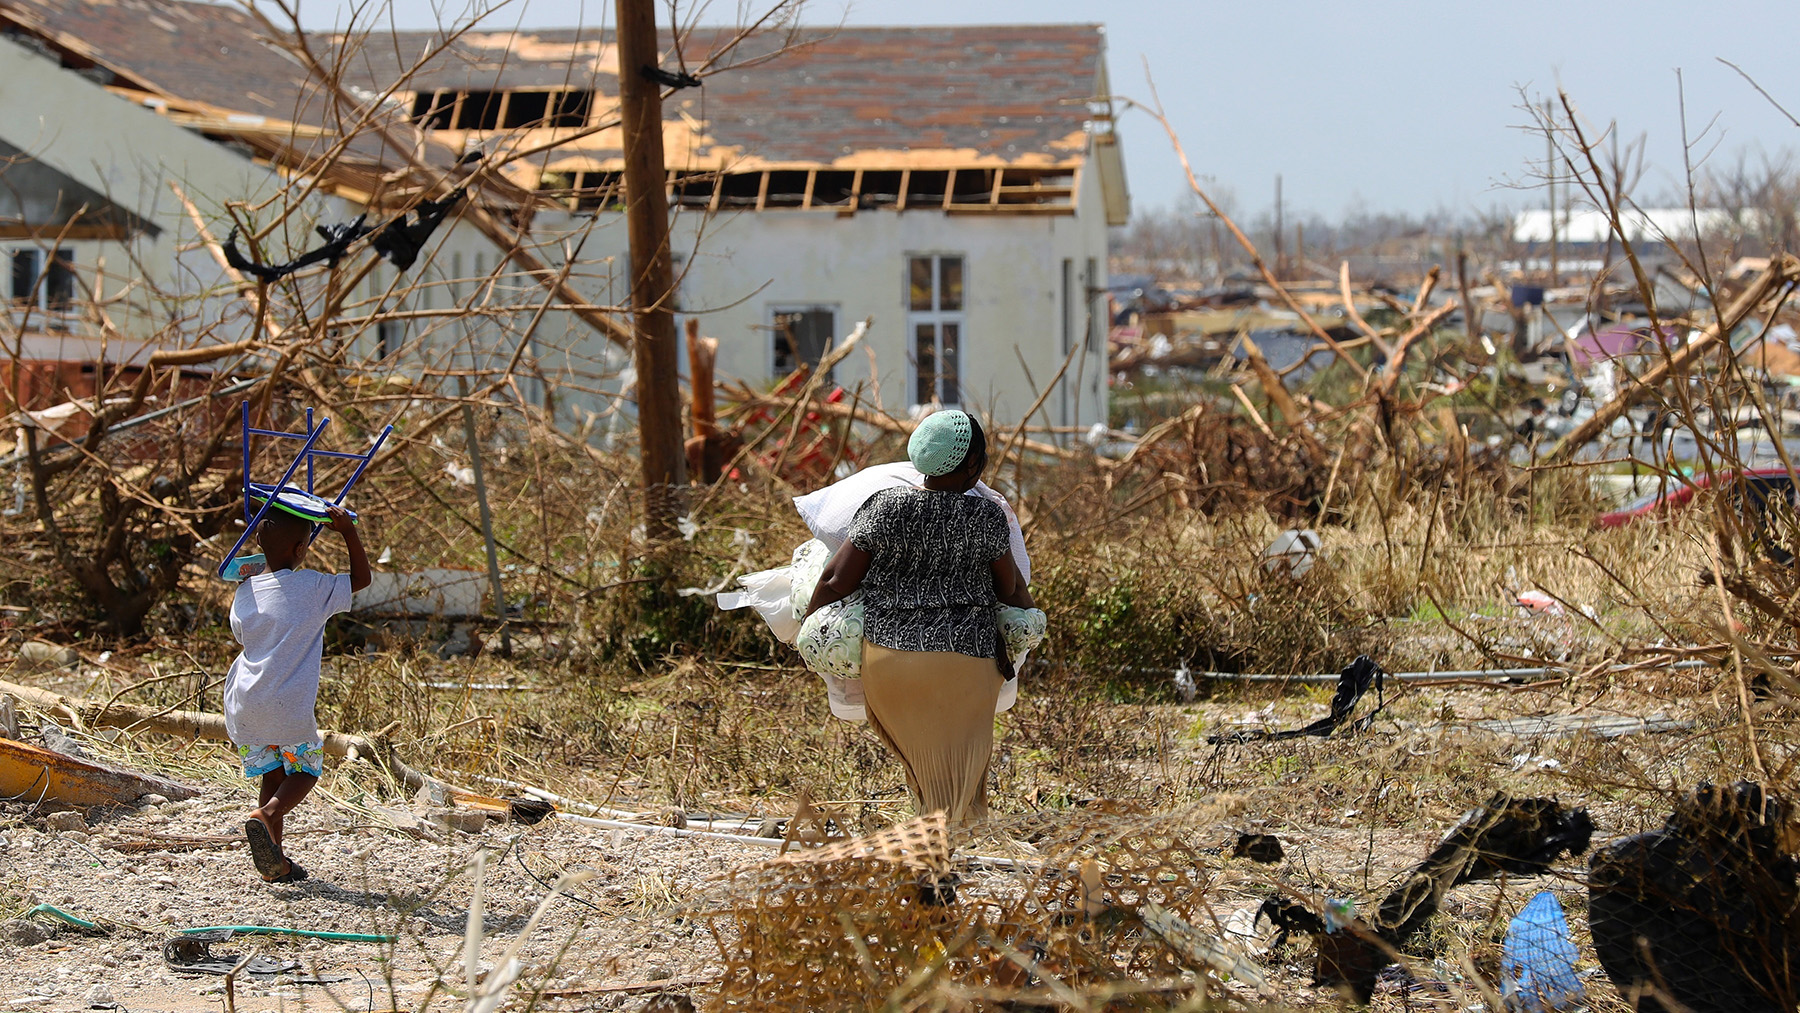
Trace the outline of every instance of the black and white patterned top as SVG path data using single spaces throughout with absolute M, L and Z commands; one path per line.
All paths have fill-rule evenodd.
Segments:
M 865 600 L 864 640 L 892 650 L 953 652 L 979 658 L 991 658 L 997 655 L 996 596 L 991 568 L 994 561 L 1009 552 L 1009 530 L 1003 509 L 985 498 L 919 488 L 894 488 L 876 493 L 862 505 L 850 528 L 849 541 L 874 557 L 862 584 Z

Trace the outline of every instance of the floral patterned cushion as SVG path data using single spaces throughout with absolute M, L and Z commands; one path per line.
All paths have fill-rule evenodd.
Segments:
M 862 653 L 864 621 L 863 593 L 859 591 L 838 602 L 821 608 L 806 619 L 795 642 L 807 667 L 816 673 L 844 678 L 859 678 Z M 1010 656 L 1017 658 L 1040 645 L 1047 633 L 1047 615 L 1040 609 L 1022 609 L 996 605 L 996 617 Z
M 840 601 L 818 609 L 805 619 L 795 643 L 809 669 L 818 673 L 850 678 L 859 676 L 862 654 L 864 619 L 863 594 L 858 591 Z

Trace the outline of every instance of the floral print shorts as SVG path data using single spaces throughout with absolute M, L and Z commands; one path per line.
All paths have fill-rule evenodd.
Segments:
M 322 777 L 325 753 L 321 742 L 307 742 L 290 746 L 277 746 L 273 745 L 258 747 L 242 745 L 237 746 L 246 778 L 255 778 L 281 769 L 288 773 L 303 773 Z

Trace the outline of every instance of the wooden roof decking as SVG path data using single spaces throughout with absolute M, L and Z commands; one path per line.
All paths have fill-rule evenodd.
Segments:
M 677 41 L 665 33 L 663 70 L 700 69 L 719 57 L 701 86 L 674 91 L 665 103 L 665 147 L 671 197 L 684 206 L 719 209 L 940 209 L 958 212 L 1069 212 L 1098 120 L 1109 130 L 1110 108 L 1104 97 L 1104 32 L 1098 24 L 806 30 L 738 38 L 733 30 L 696 28 Z M 488 155 L 533 151 L 504 168 L 510 182 L 581 210 L 605 207 L 618 196 L 617 59 L 610 31 L 570 29 L 532 32 L 466 32 L 408 77 L 422 55 L 443 46 L 436 32 L 379 33 L 359 40 L 315 35 L 314 51 L 337 54 L 349 91 L 367 100 L 405 80 L 379 113 L 390 126 L 409 120 L 424 124 L 427 161 L 448 168 L 460 151 L 481 147 Z M 297 61 L 264 38 L 256 21 L 236 8 L 186 0 L 0 0 L 0 31 L 36 37 L 72 68 L 101 74 L 115 90 L 209 135 L 241 138 L 274 162 L 297 168 L 328 150 L 342 124 L 333 100 Z M 365 192 L 406 161 L 368 135 L 353 140 L 343 166 L 354 190 Z

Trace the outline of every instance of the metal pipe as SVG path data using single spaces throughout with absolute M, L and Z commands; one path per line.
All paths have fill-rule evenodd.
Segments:
M 384 429 L 366 454 L 358 455 L 338 452 L 322 451 L 316 453 L 328 456 L 360 459 L 360 462 L 334 501 L 334 504 L 341 505 L 351 488 L 360 478 L 393 430 L 393 426 L 389 424 Z
M 313 494 L 315 472 L 313 455 L 309 453 L 306 457 L 306 490 L 309 495 Z M 305 410 L 305 423 L 307 431 L 311 432 L 313 428 L 314 408 L 309 405 Z
M 247 398 L 241 404 L 242 431 L 241 442 L 242 468 L 242 493 L 244 521 L 248 529 L 253 513 L 250 493 L 251 475 L 251 446 L 250 435 L 253 429 L 250 423 L 250 405 Z M 235 556 L 235 550 L 227 557 L 227 562 Z
M 1498 684 L 1515 679 L 1576 671 L 1568 666 L 1541 667 L 1403 672 L 1385 674 L 1385 679 L 1402 682 L 1426 681 L 1444 679 L 1488 679 Z M 1302 674 L 1290 675 L 1267 673 L 1235 673 L 1159 668 L 1125 667 L 1124 671 L 1172 675 L 1185 674 L 1197 682 L 1201 680 L 1301 684 L 1335 684 L 1340 678 L 1339 673 Z M 1673 663 L 1667 667 L 1675 669 L 1690 669 L 1716 666 L 1712 662 L 1692 660 Z M 1629 670 L 1640 666 L 1633 665 L 1615 665 L 1608 668 L 1608 672 Z

